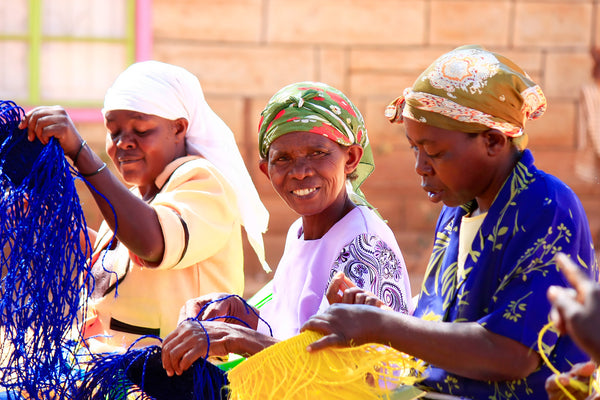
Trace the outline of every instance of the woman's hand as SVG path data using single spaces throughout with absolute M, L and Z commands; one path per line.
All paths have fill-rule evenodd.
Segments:
M 370 306 L 360 305 L 338 304 L 331 305 L 324 313 L 313 316 L 302 327 L 301 331 L 310 330 L 323 334 L 324 336 L 307 347 L 308 352 L 320 350 L 329 347 L 339 347 L 357 345 L 372 342 L 377 342 L 376 334 L 381 330 L 378 327 L 384 318 L 382 310 Z
M 550 287 L 548 291 L 548 298 L 553 306 L 550 316 L 561 333 L 569 335 L 576 343 L 580 347 L 590 355 L 595 361 L 600 362 L 600 335 L 597 329 L 600 324 L 600 285 L 586 276 L 574 263 L 570 258 L 563 254 L 557 254 L 556 259 L 558 265 L 573 288 L 565 288 L 557 286 Z
M 333 277 L 327 289 L 326 296 L 330 304 L 338 303 L 351 304 L 359 304 L 375 306 L 387 310 L 393 310 L 384 303 L 376 296 L 372 293 L 358 287 L 342 272 L 338 272 Z
M 83 142 L 83 141 L 66 111 L 61 106 L 46 106 L 34 108 L 27 113 L 19 126 L 20 129 L 27 129 L 28 140 L 32 141 L 38 138 L 42 144 L 46 145 L 52 137 L 56 138 L 66 155 L 72 159 L 75 158 Z
M 221 317 L 230 316 L 236 318 L 228 318 L 218 319 L 221 321 L 250 327 L 249 328 L 256 329 L 258 324 L 258 311 L 249 305 L 238 296 L 225 293 L 214 293 L 202 296 L 188 300 L 180 310 L 179 323 L 190 318 L 197 318 L 201 320 L 209 320 Z M 203 308 L 202 314 L 198 315 Z M 246 322 L 245 324 L 239 320 Z
M 209 356 L 223 356 L 234 353 L 246 356 L 251 355 L 277 342 L 274 338 L 259 333 L 253 330 L 237 325 L 216 321 L 205 321 L 185 320 L 173 332 L 166 337 L 162 345 L 162 358 L 163 366 L 169 376 L 180 375 L 186 370 L 197 360 L 202 357 Z
M 588 386 L 590 377 L 597 367 L 593 362 L 575 364 L 570 371 L 562 373 L 559 375 L 552 375 L 547 378 L 545 386 L 549 400 L 565 400 L 569 398 L 563 391 L 556 381 L 558 378 L 558 382 L 573 396 L 573 398 L 582 400 L 586 399 L 590 400 L 599 398 L 597 393 L 595 393 L 590 395 Z

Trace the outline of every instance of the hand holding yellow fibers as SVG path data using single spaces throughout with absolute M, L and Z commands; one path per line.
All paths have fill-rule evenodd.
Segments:
M 542 340 L 545 333 L 555 325 L 551 320 L 543 327 L 538 336 L 538 352 L 544 362 L 555 375 L 555 383 L 560 388 L 567 398 L 572 400 L 576 400 L 576 397 L 571 394 L 559 380 L 559 375 L 562 373 L 554 367 L 543 350 L 543 342 Z M 597 370 L 596 373 L 591 375 L 588 384 L 573 378 L 569 379 L 569 385 L 573 388 L 586 393 L 589 395 L 592 393 L 592 389 L 599 392 L 599 382 L 595 381 L 594 377 L 598 372 Z
M 305 348 L 323 335 L 312 331 L 305 331 L 296 336 L 269 347 L 251 357 L 231 370 L 228 375 L 231 400 L 259 400 L 271 399 L 286 400 L 320 398 L 349 400 L 354 399 L 389 399 L 393 389 L 399 385 L 410 385 L 420 380 L 420 376 L 425 368 L 424 363 L 390 347 L 378 344 L 367 344 L 355 347 L 341 348 L 331 348 L 309 353 Z

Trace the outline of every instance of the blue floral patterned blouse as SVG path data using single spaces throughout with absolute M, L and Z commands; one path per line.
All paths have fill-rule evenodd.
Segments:
M 597 277 L 598 270 L 587 218 L 580 202 L 572 190 L 558 179 L 539 170 L 533 164 L 533 157 L 529 150 L 525 150 L 520 161 L 516 166 L 493 203 L 475 238 L 465 263 L 464 273 L 457 277 L 457 257 L 461 218 L 472 210 L 474 203 L 454 208 L 444 207 L 437 223 L 434 245 L 419 300 L 414 315 L 422 318 L 456 322 L 477 322 L 492 332 L 514 339 L 537 352 L 538 333 L 549 320 L 550 305 L 546 297 L 547 288 L 551 285 L 568 285 L 552 259 L 557 251 L 566 253 L 591 275 Z M 473 380 L 455 375 L 430 365 L 423 385 L 439 392 L 477 399 L 547 399 L 543 382 L 552 373 L 545 364 L 524 380 L 494 382 Z M 561 371 L 569 370 L 572 364 L 588 359 L 568 337 L 560 337 L 552 330 L 543 336 L 543 347 L 551 362 Z

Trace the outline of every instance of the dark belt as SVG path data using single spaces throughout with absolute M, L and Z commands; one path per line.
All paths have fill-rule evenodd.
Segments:
M 110 329 L 113 330 L 132 334 L 139 335 L 149 335 L 160 336 L 160 328 L 151 328 L 133 325 L 122 322 L 111 317 L 110 324 Z

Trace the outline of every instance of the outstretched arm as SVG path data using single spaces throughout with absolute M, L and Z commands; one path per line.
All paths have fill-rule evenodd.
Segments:
M 21 129 L 27 129 L 28 138 L 32 141 L 37 137 L 43 144 L 47 144 L 52 136 L 58 141 L 64 152 L 71 160 L 76 161 L 75 167 L 83 174 L 94 174 L 86 178 L 91 184 L 105 196 L 109 203 L 92 189 L 91 192 L 105 220 L 111 228 L 115 231 L 115 220 L 111 204 L 114 208 L 118 222 L 117 237 L 128 249 L 142 259 L 151 263 L 160 262 L 164 252 L 164 243 L 161 228 L 155 211 L 146 203 L 131 193 L 123 183 L 107 168 L 101 169 L 104 163 L 88 146 L 82 145 L 83 141 L 66 111 L 61 106 L 39 107 L 29 111 L 20 125 Z
M 521 343 L 489 331 L 477 323 L 454 323 L 427 321 L 400 313 L 385 311 L 375 307 L 356 305 L 334 304 L 324 313 L 313 317 L 303 326 L 302 330 L 313 330 L 326 335 L 309 346 L 308 351 L 315 351 L 328 347 L 358 345 L 371 342 L 385 344 L 437 366 L 449 372 L 469 378 L 481 380 L 510 380 L 524 378 L 533 372 L 538 366 L 540 362 L 539 356 Z

